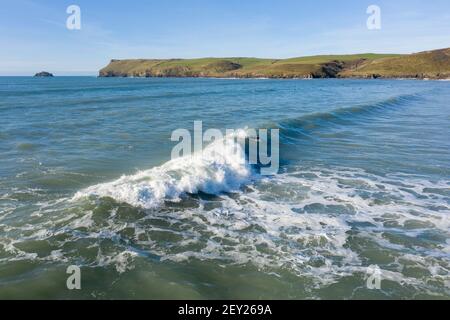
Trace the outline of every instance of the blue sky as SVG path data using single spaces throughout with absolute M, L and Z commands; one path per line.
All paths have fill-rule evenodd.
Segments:
M 380 53 L 407 53 L 446 47 L 450 47 L 450 1 L 446 0 L 287 0 L 111 0 L 1 0 L 0 15 L 0 75 L 26 75 L 45 70 L 61 75 L 68 74 L 94 74 L 111 59 L 132 58 L 182 58 L 244 56 L 280 58 L 320 54 L 337 54 L 371 52 Z M 71 31 L 66 28 L 67 8 L 71 3 L 81 7 L 82 30 Z M 366 11 L 370 4 L 376 4 L 381 8 L 382 30 L 368 30 L 366 26 L 368 15 Z

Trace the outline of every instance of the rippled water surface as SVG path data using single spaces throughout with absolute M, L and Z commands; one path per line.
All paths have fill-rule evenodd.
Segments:
M 0 298 L 100 299 L 105 298 L 177 298 L 271 299 L 450 298 L 450 83 L 433 81 L 341 80 L 113 79 L 75 77 L 43 79 L 0 77 Z M 279 128 L 281 169 L 276 176 L 261 176 L 247 164 L 237 161 L 246 154 L 231 154 L 225 149 L 218 149 L 217 158 L 170 161 L 172 131 L 179 128 L 193 129 L 194 120 L 202 120 L 205 128 Z M 71 265 L 82 266 L 82 291 L 69 291 L 66 287 L 66 268 Z M 368 290 L 366 281 L 369 266 L 379 266 L 382 275 L 381 290 Z

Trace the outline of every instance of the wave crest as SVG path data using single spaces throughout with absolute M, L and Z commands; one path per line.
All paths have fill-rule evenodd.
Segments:
M 185 194 L 195 194 L 201 192 L 214 195 L 226 192 L 236 192 L 253 178 L 253 172 L 251 167 L 246 161 L 245 146 L 241 144 L 238 138 L 242 136 L 242 130 L 235 134 L 227 136 L 222 140 L 216 141 L 207 146 L 203 152 L 171 160 L 160 166 L 128 176 L 124 176 L 113 182 L 99 184 L 80 191 L 75 195 L 74 200 L 87 197 L 110 197 L 120 202 L 124 202 L 134 206 L 149 209 L 159 207 L 166 201 L 179 201 Z

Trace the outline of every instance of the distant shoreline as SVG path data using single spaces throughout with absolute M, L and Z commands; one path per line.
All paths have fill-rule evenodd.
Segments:
M 437 80 L 450 78 L 450 48 L 405 55 L 393 54 L 379 54 L 329 55 L 293 58 L 289 59 L 230 58 L 171 59 L 147 59 L 113 60 L 104 68 L 99 71 L 99 77 L 130 77 L 149 78 L 153 77 L 170 78 L 211 78 L 262 79 L 266 78 L 273 79 L 306 79 L 329 78 L 380 79 L 404 79 Z
M 278 80 L 282 81 L 285 80 L 296 80 L 300 81 L 321 80 L 365 80 L 369 81 L 376 80 L 385 80 L 408 81 L 431 81 L 450 82 L 450 78 L 438 78 L 434 79 L 430 78 L 402 78 L 398 77 L 384 78 L 382 77 L 374 79 L 373 78 L 351 77 L 323 78 L 315 78 L 311 79 L 303 78 L 280 78 L 258 77 L 247 77 L 243 78 L 229 77 L 172 77 L 169 76 L 165 77 L 137 77 L 133 76 L 125 77 L 104 77 L 96 75 L 68 75 L 56 76 L 49 78 L 44 77 L 44 78 L 35 77 L 31 75 L 0 75 L 0 78 L 31 78 L 43 80 L 44 79 L 48 79 L 52 80 L 56 78 L 96 78 L 100 79 L 111 78 L 136 79 L 201 79 L 208 80 L 206 79 L 217 80 Z
M 446 78 L 423 78 L 387 77 L 370 78 L 362 77 L 339 77 L 331 78 L 333 77 L 311 78 L 293 78 L 284 77 L 286 78 L 278 77 L 225 77 L 203 76 L 151 76 L 147 77 L 131 76 L 115 76 L 109 77 L 96 75 L 98 76 L 73 76 L 76 77 L 82 77 L 109 78 L 137 79 L 200 79 L 209 80 L 207 79 L 216 80 L 281 80 L 291 80 L 310 81 L 317 80 L 315 81 L 324 80 L 365 80 L 369 81 L 378 80 L 385 80 L 408 81 L 441 81 L 443 82 L 450 81 L 450 77 Z M 64 77 L 73 77 L 71 76 L 61 76 Z

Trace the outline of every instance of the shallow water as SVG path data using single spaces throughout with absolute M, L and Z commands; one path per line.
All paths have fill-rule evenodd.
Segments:
M 450 88 L 448 82 L 428 81 L 346 80 L 121 79 L 78 77 L 44 79 L 0 77 L 0 298 L 63 298 L 180 298 L 269 299 L 450 298 Z M 193 129 L 194 120 L 201 120 L 208 128 L 279 128 L 281 168 L 278 175 L 268 177 L 260 176 L 246 164 L 223 164 L 222 158 L 205 161 L 169 161 L 174 143 L 170 141 L 171 132 L 178 128 Z M 82 266 L 82 291 L 69 291 L 66 287 L 68 265 Z M 368 266 L 380 267 L 382 275 L 381 290 L 369 290 L 366 284 Z M 224 149 L 220 157 L 231 157 Z

